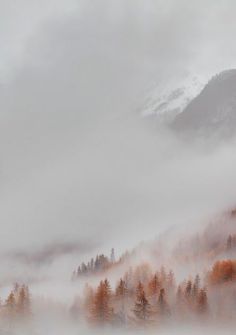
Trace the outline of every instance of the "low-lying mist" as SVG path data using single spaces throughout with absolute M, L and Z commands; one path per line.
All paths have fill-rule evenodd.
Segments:
M 216 25 L 215 18 L 222 18 L 220 6 L 210 1 L 208 7 L 214 9 L 215 17 L 210 17 L 201 6 L 190 5 L 184 0 L 177 4 L 173 1 L 150 1 L 145 5 L 134 5 L 134 0 L 129 4 L 103 1 L 99 4 L 69 1 L 67 5 L 51 0 L 46 12 L 24 1 L 23 10 L 6 6 L 5 10 L 14 23 L 11 31 L 5 21 L 6 33 L 13 37 L 16 30 L 22 38 L 20 50 L 15 44 L 8 50 L 10 56 L 15 49 L 15 57 L 9 57 L 6 69 L 6 75 L 2 77 L 0 95 L 1 112 L 0 135 L 1 170 L 0 219 L 4 224 L 0 250 L 21 253 L 26 249 L 38 250 L 51 244 L 78 243 L 100 244 L 104 251 L 114 246 L 121 251 L 172 226 L 188 222 L 191 227 L 193 222 L 231 206 L 235 200 L 234 169 L 235 163 L 234 142 L 206 145 L 203 138 L 193 144 L 178 140 L 170 131 L 156 128 L 155 119 L 144 120 L 138 113 L 139 103 L 147 87 L 154 82 L 168 82 L 169 79 L 191 71 L 198 71 L 210 76 L 220 69 L 233 66 L 231 58 L 227 55 L 224 65 L 210 57 L 212 61 L 207 71 L 202 61 L 201 45 L 208 46 L 205 50 L 210 55 L 215 48 L 222 49 L 212 31 L 208 30 L 209 20 Z M 200 41 L 195 32 L 205 28 L 204 40 Z M 26 17 L 30 20 L 23 20 L 26 10 L 33 14 Z M 196 12 L 202 17 L 201 26 L 196 18 Z M 182 23 L 186 18 L 189 29 L 185 29 Z M 177 48 L 176 40 L 186 41 Z M 227 25 L 224 36 L 231 36 Z M 163 32 L 167 32 L 168 39 L 163 39 Z M 31 24 L 34 16 L 37 24 Z M 225 8 L 230 18 L 231 11 Z M 168 24 L 171 16 L 174 23 Z
M 130 266 L 139 266 L 141 261 L 148 260 L 153 267 L 153 273 L 162 265 L 160 261 L 180 256 L 178 260 L 185 268 L 180 275 L 186 280 L 197 274 L 197 265 L 206 272 L 218 258 L 232 255 L 224 249 L 225 240 L 212 239 L 208 245 L 205 239 L 203 258 L 196 261 L 191 242 L 184 250 L 190 253 L 191 264 L 187 264 L 185 252 L 175 254 L 179 233 L 185 238 L 200 232 L 211 219 L 236 206 L 236 185 L 235 170 L 236 164 L 235 137 L 217 140 L 213 136 L 189 138 L 178 135 L 164 124 L 160 125 L 154 117 L 145 118 L 140 110 L 148 88 L 172 79 L 178 84 L 178 78 L 194 72 L 209 78 L 222 69 L 235 67 L 234 1 L 216 4 L 213 0 L 192 4 L 185 0 L 153 1 L 102 1 L 98 3 L 86 1 L 42 1 L 38 4 L 24 0 L 19 4 L 0 1 L 0 12 L 4 12 L 2 22 L 4 34 L 0 33 L 0 45 L 4 51 L 0 61 L 0 219 L 1 225 L 0 266 L 0 315 L 5 321 L 0 326 L 0 333 L 23 335 L 72 334 L 116 334 L 157 333 L 151 328 L 135 330 L 129 325 L 120 331 L 113 327 L 94 328 L 87 325 L 80 309 L 82 292 L 87 279 L 94 290 L 107 273 L 114 289 L 117 281 Z M 118 260 L 127 251 L 138 250 L 134 257 L 110 272 L 104 272 L 72 281 L 72 271 L 98 254 L 108 255 L 114 246 Z M 163 324 L 160 328 L 163 334 L 200 332 L 195 323 L 183 328 L 179 323 L 177 328 L 172 324 L 167 330 Z M 32 296 L 32 311 L 28 308 L 31 322 L 20 325 L 19 315 L 25 307 L 25 298 Z M 211 328 L 203 322 L 196 322 L 207 327 L 209 333 L 231 333 L 231 329 Z M 72 318 L 71 311 L 74 300 L 79 303 L 77 319 Z M 135 283 L 131 289 L 132 305 L 135 300 Z M 165 244 L 162 250 L 165 255 L 159 258 L 161 240 Z M 11 291 L 15 282 L 19 282 L 21 289 Z M 192 305 L 194 310 L 200 304 L 197 299 Z M 204 286 L 200 298 L 204 299 Z M 230 53 L 227 45 L 230 40 Z

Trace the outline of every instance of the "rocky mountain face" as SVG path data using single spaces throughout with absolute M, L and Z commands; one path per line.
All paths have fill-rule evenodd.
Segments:
M 147 94 L 141 109 L 141 114 L 146 117 L 154 117 L 157 122 L 166 123 L 172 122 L 176 115 L 180 114 L 192 99 L 197 96 L 204 86 L 206 79 L 202 77 L 188 75 L 183 77 L 177 78 L 174 77 L 169 80 L 168 79 L 168 83 L 160 83 L 157 85 Z
M 175 117 L 171 124 L 171 128 L 178 132 L 196 134 L 207 136 L 231 136 L 236 131 L 236 69 L 232 69 L 223 72 L 213 77 L 203 89 L 184 109 L 184 110 Z

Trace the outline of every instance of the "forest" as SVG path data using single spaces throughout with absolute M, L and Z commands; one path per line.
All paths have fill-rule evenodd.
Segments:
M 190 276 L 181 282 L 177 282 L 175 274 L 172 270 L 163 266 L 154 272 L 149 263 L 145 263 L 135 267 L 130 267 L 112 288 L 109 279 L 104 278 L 94 287 L 86 283 L 82 294 L 76 297 L 68 310 L 69 317 L 79 323 L 84 320 L 90 327 L 102 327 L 106 326 L 133 329 L 153 328 L 176 324 L 190 324 L 198 322 L 202 324 L 221 323 L 235 323 L 236 299 L 236 260 L 227 259 L 215 262 L 210 270 L 205 272 L 204 276 L 196 275 L 194 277 Z M 23 323 L 30 324 L 35 316 L 34 308 L 37 304 L 37 299 L 31 295 L 28 286 L 16 283 L 4 302 L 1 302 L 0 311 L 1 324 L 11 328 L 16 328 Z M 49 301 L 44 301 L 44 306 L 50 307 Z
M 101 280 L 99 284 L 96 288 L 86 285 L 82 301 L 75 301 L 72 310 L 75 316 L 81 314 L 86 318 L 89 323 L 99 325 L 109 324 L 119 326 L 137 327 L 156 326 L 170 322 L 191 322 L 199 320 L 206 322 L 213 320 L 233 320 L 236 303 L 236 288 L 235 284 L 236 276 L 236 261 L 230 260 L 223 260 L 215 263 L 212 268 L 202 278 L 198 274 L 194 277 L 190 277 L 177 284 L 173 270 L 168 270 L 163 266 L 155 273 L 147 263 L 134 268 L 130 268 L 112 289 L 108 279 Z M 216 307 L 215 300 L 221 291 L 220 302 Z
M 211 325 L 235 325 L 236 307 L 236 253 L 235 214 L 231 211 L 224 219 L 220 218 L 208 224 L 203 231 L 177 240 L 170 253 L 159 240 L 149 241 L 130 251 L 126 252 L 116 259 L 115 251 L 113 247 L 109 256 L 102 254 L 97 255 L 87 262 L 82 262 L 73 273 L 70 281 L 71 285 L 77 292 L 70 303 L 66 305 L 31 293 L 28 285 L 16 283 L 1 302 L 0 309 L 0 325 L 5 329 L 17 329 L 22 324 L 32 325 L 40 310 L 47 314 L 60 311 L 64 318 L 68 318 L 76 324 L 85 324 L 93 329 L 108 327 L 132 330 L 149 328 L 154 329 L 177 324 L 184 325 L 190 324 Z M 149 253 L 145 261 L 141 260 L 140 254 L 148 249 Z M 188 276 L 180 275 L 180 268 L 189 269 Z M 200 258 L 201 266 L 197 266 Z M 195 248 L 199 248 L 197 254 Z

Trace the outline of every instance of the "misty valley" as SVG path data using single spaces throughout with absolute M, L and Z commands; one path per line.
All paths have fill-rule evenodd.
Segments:
M 38 295 L 32 292 L 29 286 L 22 283 L 15 283 L 1 303 L 0 310 L 1 334 L 17 334 L 21 333 L 40 334 L 40 329 L 55 329 L 59 334 L 70 324 L 75 334 L 83 329 L 86 333 L 117 331 L 121 330 L 127 332 L 145 331 L 161 333 L 171 331 L 177 327 L 194 327 L 197 331 L 199 326 L 213 331 L 214 328 L 229 330 L 236 326 L 236 210 L 231 210 L 217 216 L 201 231 L 192 234 L 175 237 L 173 243 L 173 237 L 171 233 L 166 233 L 162 237 L 142 243 L 132 250 L 128 251 L 116 259 L 115 251 L 112 247 L 110 256 L 99 254 L 88 262 L 82 262 L 73 272 L 68 285 L 73 286 L 74 298 L 70 301 L 64 302 L 51 298 L 42 292 Z M 39 326 L 40 322 L 48 326 Z
M 0 1 L 0 335 L 164 335 L 235 334 L 236 326 L 236 74 L 236 51 L 235 34 L 236 0 L 230 0 L 6 0 Z

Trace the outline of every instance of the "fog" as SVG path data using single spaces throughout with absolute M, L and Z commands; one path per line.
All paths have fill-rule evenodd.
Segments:
M 183 228 L 195 230 L 214 215 L 235 206 L 236 195 L 235 169 L 236 165 L 235 140 L 206 142 L 200 138 L 190 142 L 179 138 L 164 126 L 158 127 L 155 120 L 141 117 L 140 107 L 147 91 L 157 84 L 189 74 L 195 74 L 208 78 L 222 70 L 235 67 L 236 52 L 234 27 L 236 5 L 233 0 L 222 1 L 152 0 L 143 1 L 127 0 L 76 1 L 70 0 L 12 1 L 0 0 L 0 52 L 0 220 L 1 224 L 0 255 L 2 264 L 1 285 L 5 290 L 16 280 L 32 283 L 34 292 L 39 295 L 46 290 L 54 299 L 64 291 L 65 300 L 71 298 L 77 288 L 69 287 L 71 271 L 82 261 L 99 252 L 107 253 L 114 246 L 118 255 L 136 246 L 140 241 L 150 239 L 169 229 Z M 76 333 L 72 325 L 71 334 Z M 43 334 L 50 333 L 46 328 Z
M 1 219 L 3 226 L 1 248 L 41 247 L 52 242 L 95 240 L 108 247 L 122 239 L 122 248 L 162 231 L 166 226 L 203 216 L 231 205 L 235 198 L 233 176 L 235 158 L 233 146 L 221 146 L 212 152 L 201 152 L 176 141 L 170 134 L 156 130 L 153 124 L 140 120 L 137 111 L 140 96 L 151 83 L 190 71 L 212 75 L 215 71 L 233 67 L 234 45 L 230 44 L 230 56 L 221 46 L 234 34 L 229 22 L 235 7 L 234 2 L 204 2 L 204 6 L 183 1 L 162 1 L 132 2 L 102 1 L 98 4 L 86 1 L 80 1 L 32 3 L 28 1 L 8 3 L 1 1 L 4 16 L 0 43 L 6 46 L 2 60 L 1 113 Z M 212 56 L 220 50 L 222 55 L 220 60 Z M 203 58 L 207 68 L 202 66 Z

